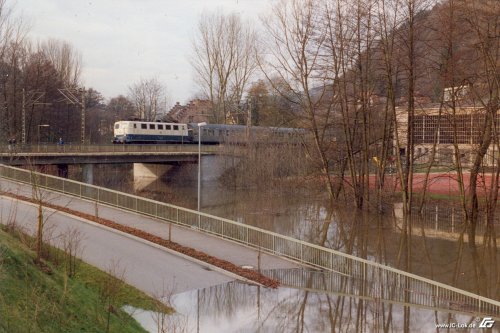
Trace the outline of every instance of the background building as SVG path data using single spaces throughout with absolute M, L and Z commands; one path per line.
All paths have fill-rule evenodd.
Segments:
M 167 114 L 165 118 L 166 121 L 182 123 L 195 123 L 204 122 L 211 123 L 210 119 L 212 118 L 212 106 L 209 100 L 196 99 L 191 101 L 187 105 L 182 105 L 178 102 L 173 106 Z
M 462 89 L 456 89 L 455 98 L 451 98 L 451 87 L 444 90 L 444 102 L 440 105 L 422 105 L 416 108 L 412 123 L 412 134 L 415 151 L 415 163 L 420 164 L 430 163 L 432 156 L 432 152 L 435 146 L 434 165 L 450 166 L 455 165 L 458 157 L 460 157 L 462 165 L 466 167 L 472 164 L 472 157 L 479 145 L 482 134 L 482 130 L 485 119 L 485 109 L 467 101 L 466 95 Z M 408 111 L 407 107 L 397 107 L 397 129 L 400 143 L 399 154 L 406 155 L 408 148 L 407 137 Z M 484 161 L 484 165 L 494 165 L 494 156 L 497 156 L 495 145 L 491 145 Z M 496 127 L 499 131 L 500 115 L 496 115 Z M 394 137 L 394 147 L 398 146 Z

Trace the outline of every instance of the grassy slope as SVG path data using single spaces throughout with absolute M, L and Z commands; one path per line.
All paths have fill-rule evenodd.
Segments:
M 65 274 L 63 268 L 47 263 L 49 273 L 45 272 L 33 263 L 34 253 L 14 237 L 0 229 L 0 332 L 106 332 L 107 313 L 109 308 L 102 299 L 101 291 L 105 281 L 113 281 L 109 275 L 83 263 L 79 263 L 76 276 L 67 280 L 66 293 L 64 289 Z M 130 316 L 119 309 L 125 304 L 129 304 L 135 307 L 153 310 L 165 310 L 156 302 L 132 287 L 123 285 L 117 293 L 112 308 L 109 332 L 145 332 Z

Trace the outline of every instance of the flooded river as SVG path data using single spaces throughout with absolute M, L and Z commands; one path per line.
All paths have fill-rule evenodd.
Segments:
M 201 211 L 331 248 L 397 268 L 494 299 L 500 299 L 500 283 L 499 258 L 495 240 L 486 238 L 480 230 L 475 246 L 471 246 L 464 234 L 464 225 L 457 211 L 448 202 L 427 207 L 425 216 L 414 219 L 411 236 L 403 233 L 397 204 L 384 214 L 357 211 L 340 203 L 334 210 L 329 210 L 324 192 L 303 187 L 238 188 L 204 175 L 201 186 Z M 191 331 L 210 332 L 326 332 L 377 331 L 437 331 L 436 323 L 473 323 L 480 319 L 461 314 L 449 314 L 416 307 L 406 308 L 399 304 L 383 303 L 351 295 L 324 293 L 316 291 L 279 288 L 276 292 L 238 283 L 226 285 L 175 295 L 171 301 L 179 312 L 176 325 L 183 325 Z M 197 182 L 196 165 L 174 168 L 160 179 L 134 179 L 131 166 L 103 165 L 95 168 L 94 184 L 194 209 L 197 204 Z M 73 178 L 78 178 L 78 171 Z

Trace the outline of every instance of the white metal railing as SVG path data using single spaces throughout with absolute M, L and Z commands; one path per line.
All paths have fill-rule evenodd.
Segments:
M 328 271 L 322 271 L 298 268 L 300 269 L 272 269 L 261 271 L 261 273 L 269 277 L 280 281 L 283 286 L 316 292 L 326 292 L 344 296 L 385 302 L 410 306 L 416 305 L 436 311 L 447 311 L 460 314 L 467 313 L 471 313 L 471 309 L 477 308 L 478 302 L 463 304 L 452 298 L 448 298 L 449 294 L 441 293 L 437 292 L 434 286 L 427 284 L 419 286 L 423 289 L 407 291 L 406 282 L 401 280 L 390 280 L 398 276 L 391 274 L 384 274 L 380 271 L 376 272 L 372 269 L 372 274 L 368 273 L 365 280 L 344 275 Z
M 488 315 L 500 318 L 500 302 L 444 284 L 390 267 L 327 248 L 226 219 L 125 193 L 53 176 L 28 171 L 23 169 L 0 165 L 0 177 L 24 183 L 32 184 L 55 191 L 132 211 L 173 223 L 196 228 L 202 231 L 252 247 L 268 253 L 288 258 L 298 262 L 326 270 L 340 273 L 363 281 L 375 279 L 388 286 L 397 285 L 399 290 L 403 291 L 402 297 L 406 303 L 429 306 L 429 302 L 440 302 L 440 307 L 454 309 L 459 306 L 467 312 L 477 314 Z M 390 293 L 383 297 L 391 297 Z

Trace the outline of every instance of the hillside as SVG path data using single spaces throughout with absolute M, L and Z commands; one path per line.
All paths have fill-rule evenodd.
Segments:
M 75 277 L 67 278 L 62 264 L 63 260 L 59 260 L 60 265 L 55 265 L 54 261 L 41 266 L 34 263 L 35 254 L 25 244 L 27 239 L 20 240 L 0 229 L 0 332 L 10 333 L 41 332 L 145 332 L 136 321 L 120 309 L 127 304 L 140 308 L 155 310 L 166 309 L 137 290 L 82 262 L 78 262 L 77 271 Z M 52 257 L 62 256 L 61 252 L 52 249 Z
M 485 73 L 491 69 L 492 64 L 485 65 L 485 46 L 492 55 L 498 49 L 500 40 L 496 34 L 495 27 L 498 27 L 499 5 L 489 1 L 480 2 L 474 1 L 470 2 L 445 0 L 436 2 L 420 2 L 420 6 L 416 6 L 417 13 L 413 23 L 413 37 L 414 49 L 412 58 L 410 55 L 410 29 L 407 21 L 403 21 L 398 24 L 395 30 L 390 31 L 387 41 L 393 44 L 394 49 L 390 59 L 396 92 L 396 97 L 404 102 L 408 92 L 408 73 L 410 57 L 414 60 L 415 98 L 420 101 L 431 103 L 439 103 L 444 88 L 448 87 L 466 85 L 475 85 L 476 89 L 482 85 L 486 84 Z M 365 51 L 362 57 L 365 61 L 367 56 L 371 59 L 369 65 L 374 94 L 386 97 L 387 77 L 383 43 L 376 39 L 371 46 L 369 56 Z

